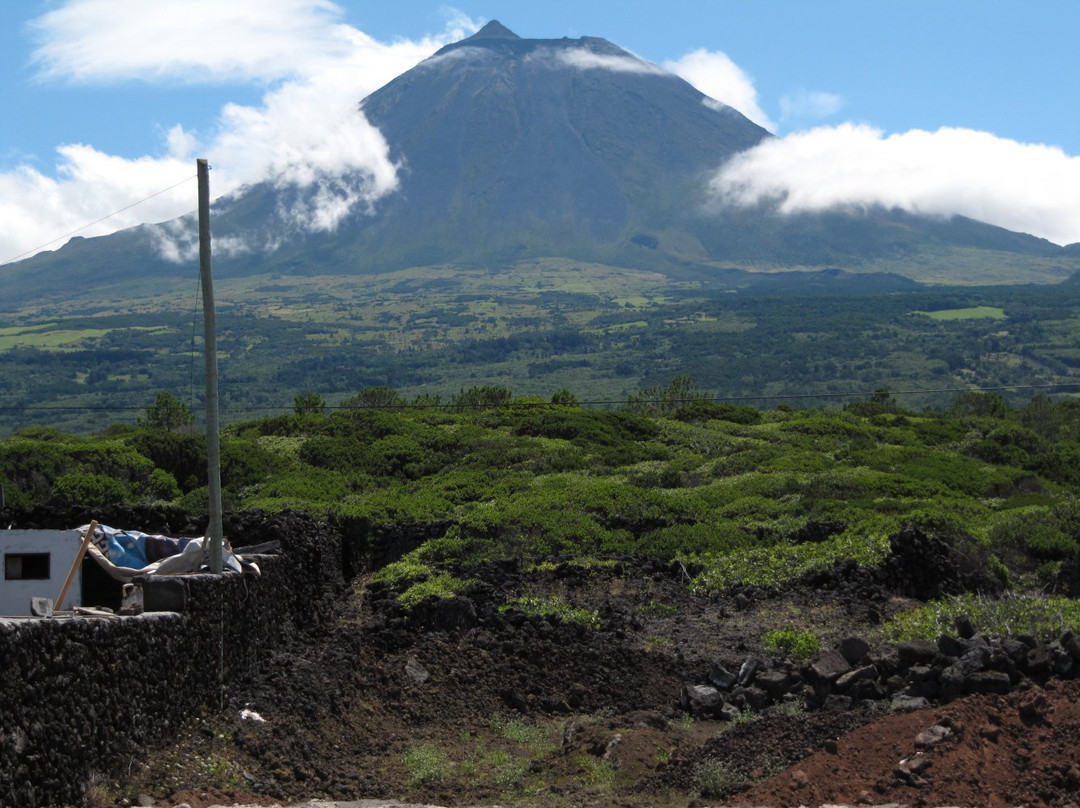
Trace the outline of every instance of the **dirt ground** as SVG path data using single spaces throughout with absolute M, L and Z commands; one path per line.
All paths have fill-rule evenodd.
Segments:
M 255 678 L 232 691 L 227 711 L 203 714 L 183 737 L 98 782 L 96 806 L 134 804 L 144 794 L 160 806 L 298 803 L 314 798 L 348 800 L 379 798 L 440 805 L 635 806 L 902 804 L 917 806 L 1067 806 L 1080 800 L 1080 681 L 1057 682 L 1006 695 L 969 696 L 929 709 L 891 714 L 886 707 L 807 711 L 796 699 L 729 721 L 691 718 L 678 706 L 683 685 L 704 682 L 714 662 L 736 671 L 747 655 L 763 655 L 762 637 L 770 628 L 814 629 L 825 646 L 847 635 L 871 637 L 874 624 L 909 601 L 906 594 L 851 569 L 800 583 L 783 591 L 744 590 L 713 599 L 690 596 L 685 571 L 677 565 L 628 559 L 590 570 L 567 564 L 527 573 L 508 563 L 455 571 L 476 583 L 461 597 L 404 614 L 387 587 L 360 580 L 334 629 L 275 653 Z M 510 595 L 557 596 L 596 615 L 593 625 L 497 610 Z

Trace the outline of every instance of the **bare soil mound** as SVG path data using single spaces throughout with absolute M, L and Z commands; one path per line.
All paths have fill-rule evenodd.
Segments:
M 1009 806 L 1064 806 L 1080 801 L 1080 683 L 1071 681 L 1011 694 L 970 696 L 938 708 L 885 716 L 842 736 L 782 772 L 738 795 L 737 804 L 784 806 L 897 802 L 912 805 L 954 805 L 1002 808 Z

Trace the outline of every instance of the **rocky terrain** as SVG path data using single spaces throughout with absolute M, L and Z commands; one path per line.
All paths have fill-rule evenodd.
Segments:
M 944 542 L 911 531 L 894 538 L 892 555 L 875 571 L 843 566 L 779 590 L 741 589 L 713 599 L 692 596 L 683 566 L 627 557 L 589 568 L 562 562 L 527 571 L 508 561 L 455 570 L 473 583 L 456 598 L 425 601 L 407 614 L 390 585 L 359 578 L 333 629 L 274 654 L 259 675 L 231 693 L 228 710 L 201 715 L 184 736 L 96 782 L 91 795 L 98 806 L 153 801 L 155 805 L 278 804 L 314 799 L 382 798 L 447 805 L 818 805 L 827 803 L 998 806 L 1064 806 L 1080 801 L 1080 682 L 1080 641 L 1070 630 L 1050 644 L 1025 636 L 1001 640 L 962 620 L 936 643 L 912 642 L 891 646 L 876 640 L 875 625 L 914 600 L 991 584 L 967 576 Z M 776 627 L 816 631 L 823 650 L 800 661 L 770 653 L 761 637 Z M 556 593 L 590 617 L 586 620 L 531 614 L 498 606 L 521 593 Z

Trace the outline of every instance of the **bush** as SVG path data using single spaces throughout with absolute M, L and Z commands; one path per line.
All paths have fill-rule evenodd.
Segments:
M 736 585 L 751 585 L 776 586 L 813 571 L 828 569 L 838 562 L 853 561 L 862 566 L 872 567 L 881 562 L 889 553 L 890 543 L 885 536 L 859 536 L 850 529 L 844 533 L 819 543 L 808 543 L 793 545 L 784 544 L 735 552 L 728 555 L 703 559 L 706 568 L 692 583 L 693 591 L 706 594 L 722 591 Z
M 820 640 L 812 631 L 798 631 L 786 629 L 767 632 L 763 638 L 764 647 L 770 652 L 785 655 L 796 660 L 805 661 L 815 657 L 820 653 L 821 647 Z
M 1065 628 L 1080 629 L 1080 601 L 1064 597 L 1035 595 L 998 598 L 968 593 L 932 602 L 897 615 L 882 627 L 881 636 L 885 641 L 934 640 L 943 633 L 955 633 L 955 619 L 962 615 L 969 618 L 981 633 L 1001 638 L 1033 633 L 1043 641 L 1056 640 Z
M 52 493 L 52 504 L 61 508 L 84 508 L 91 509 L 118 505 L 131 501 L 132 493 L 131 488 L 119 480 L 99 474 L 82 472 L 73 472 L 59 476 L 53 486 Z
M 147 458 L 158 468 L 170 473 L 184 492 L 190 491 L 206 484 L 207 478 L 207 458 L 205 437 L 201 434 L 164 431 L 142 431 L 129 438 L 129 443 L 142 455 Z
M 1036 523 L 1029 528 L 1024 537 L 1026 548 L 1029 553 L 1037 559 L 1054 561 L 1067 560 L 1077 555 L 1080 550 L 1080 546 L 1075 539 L 1066 535 L 1056 526 Z
M 697 764 L 694 774 L 698 792 L 701 797 L 708 799 L 722 799 L 738 791 L 742 786 L 743 779 L 733 767 L 723 761 L 716 758 L 706 758 Z
M 161 469 L 154 469 L 151 473 L 146 488 L 146 493 L 155 499 L 165 501 L 173 500 L 181 494 L 180 488 L 172 474 Z
M 738 550 L 746 549 L 753 545 L 755 540 L 753 533 L 744 529 L 736 522 L 724 519 L 714 523 L 681 524 L 650 531 L 627 547 L 627 552 L 669 559 L 685 555 L 725 554 Z
M 602 625 L 597 611 L 584 608 L 576 608 L 558 596 L 550 595 L 545 597 L 524 595 L 514 599 L 499 607 L 502 612 L 513 610 L 532 615 L 557 616 L 565 621 L 574 623 L 598 630 Z
M 472 582 L 460 579 L 445 573 L 436 573 L 410 586 L 398 595 L 397 601 L 407 610 L 411 610 L 421 602 L 431 597 L 442 599 L 452 598 L 460 591 L 468 587 Z
M 404 754 L 403 762 L 408 772 L 408 783 L 412 788 L 425 784 L 442 782 L 451 776 L 454 765 L 448 755 L 442 750 L 430 744 L 409 745 Z

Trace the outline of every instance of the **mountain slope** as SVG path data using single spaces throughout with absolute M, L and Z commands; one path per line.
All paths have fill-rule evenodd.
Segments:
M 470 38 L 447 46 L 362 101 L 360 108 L 385 139 L 400 182 L 396 190 L 342 219 L 334 230 L 312 233 L 295 227 L 296 211 L 310 208 L 317 193 L 334 195 L 365 187 L 363 173 L 337 177 L 315 192 L 279 181 L 260 183 L 214 205 L 215 274 L 224 277 L 269 273 L 352 275 L 439 264 L 470 264 L 505 269 L 519 261 L 550 257 L 659 271 L 674 278 L 708 280 L 716 269 L 734 265 L 758 269 L 835 267 L 890 271 L 935 280 L 1012 282 L 1061 279 L 1080 268 L 1080 255 L 1046 241 L 963 218 L 931 219 L 887 210 L 782 216 L 767 207 L 740 209 L 710 207 L 706 184 L 726 159 L 772 136 L 733 109 L 710 99 L 681 79 L 599 38 L 524 40 L 495 21 Z M 0 270 L 11 302 L 58 290 L 57 282 L 105 284 L 176 273 L 181 267 L 162 259 L 162 245 L 194 240 L 191 218 L 80 242 Z

